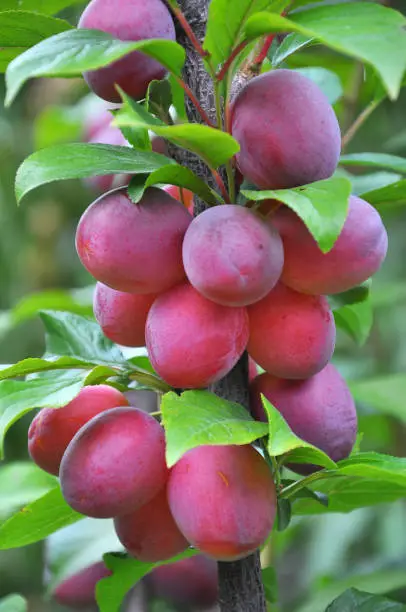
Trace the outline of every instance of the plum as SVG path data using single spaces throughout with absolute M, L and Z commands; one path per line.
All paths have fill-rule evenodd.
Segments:
M 80 571 L 66 579 L 57 586 L 53 593 L 54 599 L 61 605 L 77 609 L 86 608 L 92 605 L 96 604 L 95 589 L 98 582 L 102 579 L 111 575 L 111 571 L 107 569 L 103 562 L 98 562 Z
M 246 208 L 234 205 L 223 205 L 208 209 L 194 219 L 186 231 L 183 246 L 183 259 L 186 275 L 193 286 L 208 299 L 225 306 L 247 306 L 263 298 L 275 285 L 281 275 L 284 257 L 282 243 L 279 234 L 252 212 Z
M 240 151 L 236 156 L 239 169 L 246 179 L 263 189 L 277 189 L 292 188 L 330 177 L 334 172 L 338 163 L 341 145 L 340 129 L 335 114 L 326 97 L 316 84 L 306 77 L 294 71 L 279 69 L 254 78 L 239 93 L 232 106 L 232 134 L 240 144 Z

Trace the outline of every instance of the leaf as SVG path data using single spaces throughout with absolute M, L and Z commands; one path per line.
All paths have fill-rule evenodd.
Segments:
M 22 10 L 7 10 L 8 6 L 3 6 L 3 0 L 2 1 L 0 16 L 0 72 L 4 72 L 11 61 L 26 50 L 47 38 L 54 35 L 67 30 L 71 30 L 72 26 L 67 22 L 63 20 Z M 19 4 L 13 8 L 22 8 Z
M 334 104 L 343 94 L 343 88 L 340 80 L 336 73 L 333 72 L 322 67 L 309 67 L 305 68 L 295 69 L 294 71 L 299 73 L 311 80 L 321 89 L 327 98 L 330 104 Z
M 241 445 L 248 444 L 268 433 L 268 428 L 266 424 L 254 421 L 249 412 L 241 405 L 222 399 L 207 391 L 186 391 L 179 396 L 172 392 L 165 394 L 162 399 L 161 407 L 166 437 L 166 458 L 168 467 L 172 467 L 187 451 L 202 445 Z
M 291 503 L 289 499 L 277 498 L 277 531 L 281 532 L 287 529 L 290 524 L 292 516 L 292 510 Z
M 84 370 L 70 370 L 48 378 L 41 378 L 25 381 L 4 380 L 0 382 L 0 458 L 3 457 L 4 438 L 10 427 L 27 413 L 36 408 L 57 408 L 65 405 L 75 397 L 86 382 L 89 376 L 89 372 Z
M 269 426 L 269 430 L 268 451 L 271 457 L 286 455 L 286 461 L 293 462 L 315 463 L 317 465 L 334 469 L 336 465 L 324 452 L 297 437 L 292 431 L 283 417 L 275 407 L 262 395 L 262 402 L 268 418 Z
M 363 346 L 368 338 L 372 328 L 373 322 L 373 312 L 371 300 L 367 299 L 367 300 L 354 304 L 344 306 L 333 311 L 336 326 L 348 334 L 358 345 Z
M 288 19 L 278 15 L 264 12 L 255 14 L 248 19 L 245 28 L 245 36 L 249 39 L 273 32 L 286 32 L 293 31 L 315 39 L 335 50 L 351 56 L 370 64 L 378 73 L 391 99 L 396 99 L 399 93 L 406 64 L 406 18 L 400 13 L 389 8 L 367 2 L 355 2 L 314 8 L 304 11 L 290 14 Z
M 1 0 L 2 4 L 2 10 L 17 9 L 28 11 L 32 11 L 43 14 L 52 15 L 57 13 L 67 7 L 83 3 L 83 0 Z
M 401 458 L 373 452 L 366 452 L 353 454 L 350 458 L 343 460 L 338 463 L 340 474 L 349 475 L 370 479 L 375 479 L 393 483 L 406 487 L 406 458 Z
M 113 572 L 113 575 L 99 581 L 96 587 L 96 596 L 97 602 L 100 612 L 118 612 L 125 596 L 130 589 L 149 572 L 156 567 L 166 564 L 171 563 L 196 555 L 198 551 L 189 550 L 165 562 L 151 563 L 144 563 L 126 556 L 117 554 L 108 554 L 104 556 L 105 565 Z
M 56 586 L 68 578 L 93 564 L 101 561 L 105 553 L 112 552 L 119 552 L 124 549 L 117 537 L 114 527 L 113 520 L 108 520 L 86 518 L 57 531 L 48 538 L 46 551 L 47 569 L 50 575 L 50 583 L 48 587 L 51 592 Z
M 163 121 L 167 123 L 170 117 L 169 110 L 172 103 L 172 90 L 170 82 L 167 79 L 159 81 L 155 80 L 151 82 L 148 88 L 146 98 L 146 107 L 149 112 L 159 117 Z
M 113 342 L 104 336 L 99 325 L 95 322 L 75 314 L 63 312 L 42 311 L 40 315 L 46 331 L 46 347 L 47 353 L 54 355 L 69 356 L 90 363 L 112 365 L 117 364 L 122 365 L 127 363 L 120 350 Z
M 345 610 L 349 612 L 405 612 L 405 606 L 406 605 L 381 596 L 363 592 L 353 588 L 351 588 L 340 596 L 326 608 L 326 612 L 342 612 Z
M 330 305 L 333 310 L 338 310 L 344 306 L 356 304 L 363 302 L 369 299 L 371 290 L 372 282 L 370 279 L 360 285 L 352 288 L 342 293 L 332 295 L 328 296 L 328 300 Z
M 404 400 L 406 393 L 406 374 L 392 374 L 385 376 L 379 376 L 373 378 L 349 381 L 349 386 L 355 400 L 372 408 L 378 412 L 390 415 L 406 423 L 406 406 Z
M 361 194 L 363 198 L 373 205 L 379 210 L 384 210 L 389 206 L 395 206 L 404 205 L 406 202 L 406 179 L 403 179 L 386 186 Z
M 231 52 L 241 40 L 246 20 L 256 12 L 265 10 L 281 12 L 290 3 L 270 0 L 234 0 L 232 10 L 230 10 L 230 5 L 229 0 L 211 0 L 209 7 L 206 35 L 203 47 L 211 54 L 210 61 L 215 70 L 230 56 Z
M 16 197 L 18 202 L 28 193 L 38 187 L 54 181 L 110 174 L 124 173 L 126 174 L 149 173 L 171 163 L 170 159 L 165 156 L 149 151 L 135 150 L 129 147 L 98 144 L 72 143 L 55 146 L 35 152 L 22 163 L 17 172 L 15 187 Z
M 274 603 L 278 602 L 278 582 L 276 572 L 273 567 L 268 567 L 262 570 L 262 581 L 264 586 L 266 598 L 267 602 Z
M 348 201 L 351 190 L 351 183 L 345 178 L 332 178 L 293 189 L 257 191 L 247 190 L 242 190 L 243 195 L 250 200 L 259 201 L 270 199 L 275 199 L 282 202 L 291 208 L 303 221 L 317 242 L 322 252 L 327 252 L 332 248 L 342 229 L 348 212 Z
M 56 487 L 21 510 L 0 526 L 0 550 L 4 550 L 22 547 L 42 540 L 59 529 L 82 519 L 84 517 L 77 513 L 67 505 L 63 498 L 60 487 Z
M 36 499 L 56 486 L 56 479 L 39 468 L 31 462 L 18 461 L 0 467 L 0 489 L 1 493 L 0 502 L 0 522 L 4 520 L 18 509 Z
M 122 109 L 117 113 L 113 124 L 122 127 L 144 127 L 158 135 L 198 155 L 211 167 L 216 168 L 226 162 L 238 152 L 240 147 L 236 140 L 230 135 L 220 130 L 203 125 L 188 123 L 166 126 L 158 119 L 146 111 L 144 107 L 124 94 L 122 94 L 124 103 Z
M 406 159 L 398 156 L 380 153 L 355 153 L 353 154 L 342 155 L 340 159 L 340 164 L 346 166 L 382 168 L 406 175 Z
M 108 34 L 98 30 L 75 29 L 50 37 L 28 50 L 10 63 L 7 69 L 6 76 L 7 91 L 5 105 L 9 106 L 12 102 L 25 82 L 29 79 L 35 77 L 66 77 L 81 76 L 83 72 L 106 66 L 117 60 L 132 51 L 139 51 L 155 59 L 172 72 L 180 76 L 185 59 L 185 50 L 174 41 L 162 39 L 153 39 L 137 41 L 118 41 Z
M 282 42 L 276 49 L 274 54 L 272 57 L 272 66 L 276 67 L 287 59 L 291 55 L 297 51 L 311 44 L 313 39 L 299 33 L 293 33 L 287 35 Z
M 148 187 L 160 184 L 168 184 L 175 185 L 188 189 L 200 197 L 209 204 L 217 204 L 219 200 L 222 201 L 219 195 L 213 190 L 201 179 L 188 168 L 184 166 L 171 164 L 153 172 L 148 175 L 139 175 L 133 178 L 128 189 L 129 194 L 132 200 L 136 203 L 141 199 L 144 192 Z
M 33 373 L 60 370 L 88 368 L 93 368 L 93 364 L 79 359 L 67 357 L 60 357 L 62 358 L 52 360 L 48 359 L 34 358 L 28 358 L 14 365 L 4 368 L 0 365 L 0 381 L 13 378 L 25 376 Z M 118 372 L 111 370 L 111 376 L 115 376 Z
M 13 594 L 6 597 L 0 600 L 0 612 L 27 612 L 27 601 L 21 596 L 17 594 Z
M 340 580 L 335 580 L 313 592 L 313 596 L 295 611 L 298 612 L 325 612 L 330 603 L 344 591 L 349 588 L 356 588 L 360 590 L 378 594 L 385 593 L 389 593 L 405 587 L 406 583 L 406 573 L 403 568 L 397 569 L 394 567 L 390 567 L 384 570 L 366 573 L 355 574 Z M 339 612 L 353 612 L 351 608 L 341 608 Z M 363 608 L 358 612 L 364 612 Z M 368 607 L 365 612 L 369 611 Z M 375 612 L 374 608 L 371 612 Z M 398 612 L 395 608 L 394 612 Z

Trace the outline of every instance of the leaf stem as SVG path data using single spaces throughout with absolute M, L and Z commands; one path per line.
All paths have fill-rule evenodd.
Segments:
M 230 55 L 224 63 L 222 67 L 219 71 L 215 76 L 216 80 L 220 82 L 225 78 L 233 62 L 241 52 L 248 45 L 249 41 L 246 40 L 239 43 L 232 51 Z
M 201 58 L 205 59 L 210 55 L 209 52 L 204 50 L 200 42 L 193 31 L 190 25 L 178 4 L 175 0 L 167 0 L 170 8 L 189 39 L 195 50 Z
M 259 72 L 263 63 L 267 56 L 269 50 L 272 44 L 276 34 L 272 34 L 265 37 L 261 48 L 257 56 L 253 61 L 251 65 L 251 70 L 259 74 Z
M 327 471 L 322 470 L 312 474 L 288 486 L 281 491 L 280 497 L 286 499 L 293 497 L 297 492 L 311 484 L 317 481 L 333 477 L 342 477 L 339 473 L 331 470 Z
M 200 104 L 195 95 L 190 88 L 181 78 L 174 75 L 175 79 L 185 92 L 199 113 L 203 121 L 210 127 L 214 128 L 216 127 Z
M 374 100 L 367 106 L 355 120 L 349 128 L 346 133 L 342 139 L 342 151 L 346 148 L 355 135 L 358 130 L 372 113 L 376 109 L 380 103 L 380 100 Z
M 227 204 L 231 203 L 230 197 L 228 193 L 223 180 L 221 176 L 217 170 L 213 169 L 211 169 L 214 178 L 219 188 L 224 200 Z

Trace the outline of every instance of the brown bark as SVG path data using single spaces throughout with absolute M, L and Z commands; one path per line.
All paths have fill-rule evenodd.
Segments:
M 266 612 L 266 604 L 261 575 L 259 552 L 240 561 L 219 563 L 220 601 L 221 612 Z M 211 119 L 215 122 L 215 106 L 212 82 L 205 70 L 202 61 L 181 29 L 178 28 L 178 42 L 187 50 L 187 58 L 184 70 L 184 80 L 188 84 Z M 223 379 L 212 386 L 211 390 L 219 396 L 225 399 L 237 402 L 247 407 L 249 403 L 248 384 L 248 361 L 246 353 L 232 371 Z M 206 27 L 208 8 L 211 0 L 178 0 L 179 5 L 200 41 L 203 41 Z M 207 181 L 212 187 L 216 186 L 210 171 L 206 165 L 197 157 L 185 151 L 171 147 L 171 153 L 177 161 L 189 167 L 199 176 Z M 201 122 L 201 118 L 187 98 L 186 103 L 187 112 L 190 122 Z M 202 212 L 205 208 L 205 203 L 195 197 L 195 214 Z

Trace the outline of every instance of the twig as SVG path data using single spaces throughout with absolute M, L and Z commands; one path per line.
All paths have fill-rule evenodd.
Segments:
M 380 103 L 379 99 L 378 101 L 372 101 L 361 113 L 355 120 L 349 128 L 345 134 L 342 139 L 342 151 L 346 148 L 357 132 L 362 125 L 377 107 Z
M 193 104 L 203 120 L 208 126 L 214 128 L 216 127 L 210 119 L 205 111 L 188 85 L 179 77 L 175 76 L 175 78 L 178 83 L 182 88 Z
M 216 75 L 216 80 L 221 82 L 227 74 L 229 69 L 233 62 L 240 53 L 248 45 L 249 41 L 245 40 L 238 44 L 233 50 L 230 55 L 224 63 L 221 69 Z
M 209 52 L 204 50 L 200 42 L 193 31 L 190 25 L 182 11 L 175 0 L 167 0 L 169 6 L 189 39 L 195 50 L 203 59 L 207 58 L 209 56 Z
M 229 204 L 230 203 L 231 203 L 230 197 L 228 193 L 223 180 L 220 175 L 218 171 L 212 169 L 212 173 L 215 180 L 219 188 L 225 202 Z

